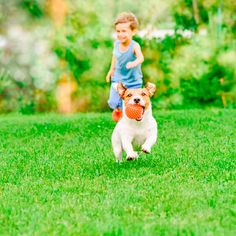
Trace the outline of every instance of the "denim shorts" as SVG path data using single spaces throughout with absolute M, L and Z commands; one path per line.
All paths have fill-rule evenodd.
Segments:
M 119 96 L 117 91 L 114 88 L 113 84 L 111 84 L 110 92 L 109 101 L 108 99 L 108 104 L 111 109 L 115 109 L 119 107 L 121 110 L 122 108 L 122 100 L 120 96 Z M 126 86 L 126 87 L 130 89 L 133 88 L 141 88 L 142 86 L 142 84 L 136 84 L 138 85 Z

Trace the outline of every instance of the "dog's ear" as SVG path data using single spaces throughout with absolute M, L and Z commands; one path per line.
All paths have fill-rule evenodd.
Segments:
M 145 86 L 145 87 L 149 93 L 150 98 L 152 96 L 153 96 L 156 90 L 156 85 L 152 83 L 148 82 Z
M 123 82 L 120 82 L 117 87 L 117 89 L 119 96 L 123 99 L 125 92 L 127 89 L 122 83 Z

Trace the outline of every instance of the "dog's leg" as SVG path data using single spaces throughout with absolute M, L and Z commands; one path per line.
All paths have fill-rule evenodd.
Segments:
M 113 151 L 116 158 L 116 162 L 118 163 L 122 162 L 122 148 L 120 145 L 119 147 L 117 146 L 115 147 L 113 147 Z
M 128 160 L 133 160 L 137 158 L 138 157 L 138 153 L 133 150 L 132 141 L 132 139 L 130 137 L 124 136 L 120 139 L 122 140 L 122 144 L 123 148 L 125 151 L 127 155 L 126 158 Z
M 117 132 L 113 132 L 112 137 L 112 145 L 114 154 L 116 158 L 116 162 L 118 163 L 122 161 L 122 144 L 119 136 Z
M 148 138 L 147 138 L 145 142 L 142 146 L 142 151 L 145 153 L 150 153 L 151 151 L 151 147 L 156 143 L 157 139 L 157 131 L 158 130 L 154 129 Z

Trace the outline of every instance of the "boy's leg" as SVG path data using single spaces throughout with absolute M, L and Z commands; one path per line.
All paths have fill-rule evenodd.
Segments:
M 110 108 L 114 110 L 115 109 L 120 106 L 121 100 L 120 102 L 121 98 L 120 97 L 113 87 L 111 85 L 110 91 L 110 95 L 108 100 L 108 104 Z
M 112 117 L 114 121 L 118 122 L 121 119 L 122 115 L 122 100 L 115 89 L 111 85 L 110 91 L 110 95 L 109 97 L 108 104 L 111 109 L 113 109 Z

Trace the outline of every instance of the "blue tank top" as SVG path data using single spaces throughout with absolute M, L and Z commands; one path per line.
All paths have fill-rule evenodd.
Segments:
M 126 64 L 135 60 L 136 60 L 136 56 L 133 52 L 133 47 L 136 42 L 132 40 L 128 48 L 125 52 L 121 52 L 119 48 L 120 44 L 119 40 L 116 40 L 114 44 L 113 55 L 115 56 L 116 60 L 114 75 L 112 78 L 112 82 L 122 82 L 127 88 L 142 84 L 142 77 L 143 77 L 141 69 L 141 64 L 133 68 L 129 69 L 126 68 Z

